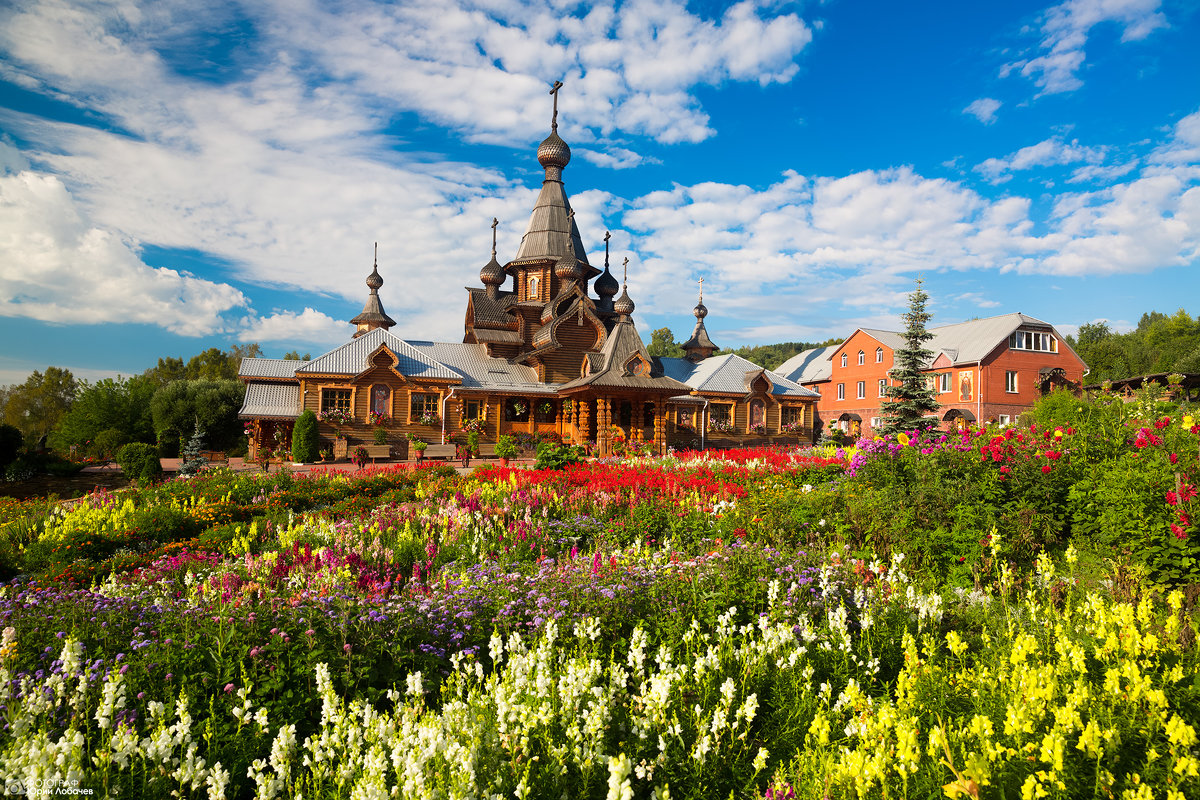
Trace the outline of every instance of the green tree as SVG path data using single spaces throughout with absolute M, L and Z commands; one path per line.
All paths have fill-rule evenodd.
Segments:
M 70 370 L 49 366 L 44 373 L 35 370 L 22 385 L 9 387 L 3 413 L 3 421 L 20 430 L 27 444 L 32 445 L 43 436 L 50 433 L 70 407 L 76 396 L 78 385 Z
M 1079 348 L 1084 348 L 1091 347 L 1111 337 L 1113 333 L 1107 322 L 1100 321 L 1093 323 L 1085 323 L 1080 325 L 1076 339 L 1076 343 Z
M 95 440 L 102 431 L 116 430 L 120 441 L 154 443 L 155 435 L 150 403 L 157 386 L 153 379 L 143 375 L 129 378 L 102 379 L 92 384 L 81 380 L 75 402 L 63 416 L 50 439 L 56 447 L 79 446 Z
M 190 380 L 174 382 L 161 387 L 154 393 L 151 403 L 155 431 L 160 442 L 180 445 L 182 437 L 191 434 L 197 424 L 204 430 L 212 449 L 225 450 L 234 447 L 242 433 L 242 427 L 236 417 L 244 401 L 245 388 L 240 382 L 233 380 Z
M 283 355 L 282 358 L 286 360 L 303 360 L 307 361 L 312 359 L 311 354 L 306 352 L 302 355 L 296 350 L 291 350 Z
M 681 358 L 685 355 L 682 347 L 677 343 L 669 326 L 654 330 L 651 336 L 651 341 L 647 348 L 648 353 L 652 356 L 659 357 Z
M 880 433 L 888 434 L 925 429 L 936 425 L 936 420 L 926 417 L 940 408 L 923 371 L 934 354 L 924 345 L 934 337 L 926 328 L 931 316 L 926 310 L 928 295 L 922 290 L 922 281 L 918 278 L 915 291 L 909 295 L 909 309 L 903 317 L 905 324 L 904 347 L 894 352 L 895 364 L 889 375 L 900 383 L 888 387 L 882 404 L 883 426 Z
M 318 428 L 316 416 L 312 410 L 307 409 L 301 413 L 293 427 L 291 449 L 293 462 L 306 463 L 316 461 L 319 448 Z M 377 427 L 377 431 L 382 429 Z

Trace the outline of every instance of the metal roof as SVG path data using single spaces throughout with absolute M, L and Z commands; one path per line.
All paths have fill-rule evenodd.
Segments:
M 425 341 L 413 341 L 408 343 L 426 358 L 438 362 L 454 372 L 462 381 L 462 389 L 516 392 L 527 394 L 552 394 L 559 388 L 559 384 L 547 384 L 538 382 L 536 370 L 527 366 L 511 363 L 505 359 L 489 357 L 485 345 L 469 343 L 449 343 Z
M 832 375 L 832 364 L 829 358 L 841 345 L 831 345 L 803 351 L 790 358 L 773 371 L 794 382 L 800 384 L 830 379 Z
M 296 370 L 312 362 L 304 360 L 253 358 L 243 358 L 239 367 L 238 377 L 249 377 L 287 379 L 296 380 Z
M 557 263 L 558 259 L 567 254 L 568 230 L 573 244 L 576 258 L 588 269 L 588 260 L 578 227 L 568 216 L 571 209 L 562 181 L 546 177 L 530 217 L 528 225 L 513 262 L 526 262 L 552 258 Z
M 667 374 L 699 392 L 744 394 L 748 391 L 747 377 L 763 373 L 772 385 L 771 396 L 817 397 L 818 394 L 779 374 L 770 372 L 748 360 L 733 353 L 720 356 L 714 356 L 695 364 L 685 359 L 671 358 L 660 359 Z
M 239 412 L 239 418 L 262 418 L 295 419 L 299 414 L 299 385 L 252 381 L 247 384 L 243 407 Z
M 589 359 L 589 363 L 594 367 L 600 359 L 602 367 L 565 384 L 561 388 L 565 390 L 587 386 L 602 386 L 667 391 L 678 393 L 687 389 L 686 385 L 660 372 L 641 339 L 633 322 L 627 319 L 617 322 L 609 333 L 601 350 L 599 359 Z M 641 376 L 630 374 L 626 369 L 626 365 L 635 354 L 651 366 L 650 374 Z
M 383 328 L 377 328 L 315 359 L 297 372 L 302 375 L 317 374 L 356 375 L 370 368 L 369 356 L 382 346 L 386 346 L 397 358 L 396 370 L 408 377 L 456 380 L 461 376 L 436 360 L 423 354 L 406 342 Z
M 516 319 L 505 310 L 514 303 L 516 295 L 512 292 L 500 291 L 496 300 L 488 297 L 486 288 L 466 287 L 472 298 L 471 305 L 474 311 L 474 318 L 471 322 L 473 326 L 485 325 L 503 327 L 511 327 L 516 325 Z

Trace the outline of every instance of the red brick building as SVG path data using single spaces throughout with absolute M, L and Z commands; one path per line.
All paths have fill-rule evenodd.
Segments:
M 979 422 L 1010 424 L 1040 396 L 1056 385 L 1079 386 L 1088 368 L 1051 324 L 1017 312 L 1000 316 L 932 328 L 933 339 L 925 346 L 934 353 L 925 370 L 939 403 L 938 422 L 943 427 L 971 425 Z M 775 372 L 819 393 L 818 420 L 852 434 L 869 434 L 880 426 L 886 386 L 896 384 L 890 376 L 895 352 L 904 346 L 903 333 L 872 329 L 859 329 L 841 344 L 802 352 L 779 367 Z

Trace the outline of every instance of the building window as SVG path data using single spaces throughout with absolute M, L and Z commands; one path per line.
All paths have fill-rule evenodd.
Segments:
M 539 292 L 539 284 L 540 282 L 538 276 L 533 275 L 529 277 L 528 284 L 528 297 L 533 300 L 540 299 Z
M 1010 424 L 1010 419 L 1009 415 L 998 415 L 998 424 L 1002 426 L 1006 426 Z
M 861 349 L 858 353 L 858 365 L 865 365 L 865 353 Z
M 939 384 L 938 389 L 939 393 L 949 393 L 951 390 L 951 381 L 952 375 L 949 373 L 943 373 L 938 376 Z
M 882 348 L 877 348 L 875 352 L 875 359 L 876 363 L 883 363 L 883 352 Z
M 887 384 L 887 379 L 880 379 L 878 382 L 878 396 L 882 398 L 886 396 Z
M 882 418 L 878 417 L 870 418 L 870 424 L 873 429 L 879 429 L 882 425 Z
M 438 415 L 439 411 L 438 406 L 439 395 L 430 393 L 412 393 L 410 400 L 410 422 L 414 422 L 422 418 L 427 418 Z
M 1011 393 L 1018 393 L 1018 380 L 1016 371 L 1006 371 L 1006 392 Z
M 391 410 L 391 391 L 389 387 L 381 384 L 371 386 L 371 411 L 375 414 L 381 416 L 390 416 Z
M 467 400 L 464 402 L 463 421 L 479 419 L 483 419 L 483 412 L 484 404 L 478 400 Z
M 1057 353 L 1058 349 L 1056 339 L 1053 334 L 1029 331 L 1017 331 L 1010 335 L 1009 344 L 1012 349 Z
M 719 404 L 715 403 L 710 405 L 709 413 L 710 427 L 715 430 L 721 430 L 728 431 L 732 429 L 733 419 L 733 404 Z
M 857 399 L 864 399 L 866 395 L 866 389 L 865 391 L 866 381 L 857 381 Z
M 784 427 L 799 425 L 803 423 L 803 407 L 787 406 L 782 409 L 782 419 Z
M 841 367 L 846 367 L 848 362 L 847 358 L 847 354 L 843 353 L 841 356 Z
M 512 422 L 525 422 L 529 420 L 530 408 L 528 400 L 521 398 L 510 398 L 505 402 L 504 409 L 505 420 Z
M 840 382 L 837 386 L 837 400 L 845 400 L 845 385 Z
M 321 389 L 321 412 L 338 410 L 348 414 L 352 413 L 351 403 L 352 391 L 349 389 Z

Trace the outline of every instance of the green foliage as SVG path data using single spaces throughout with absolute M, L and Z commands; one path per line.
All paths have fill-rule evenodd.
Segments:
M 573 445 L 557 444 L 550 442 L 543 442 L 537 446 L 537 459 L 535 463 L 535 469 L 548 469 L 559 470 L 568 465 L 580 462 L 586 457 L 582 447 Z
M 118 433 L 116 446 L 130 441 L 153 442 L 155 437 L 150 405 L 152 397 L 157 387 L 153 381 L 143 376 L 130 378 L 103 379 L 93 384 L 80 382 L 77 396 L 50 438 L 55 447 L 62 449 L 72 445 L 82 446 L 91 440 L 95 454 L 97 440 L 103 431 L 114 431 Z M 111 434 L 101 451 L 110 455 L 115 447 Z
M 197 423 L 204 429 L 213 449 L 225 450 L 231 448 L 243 434 L 243 428 L 236 416 L 244 400 L 245 386 L 235 380 L 182 380 L 165 385 L 154 393 L 151 403 L 155 429 L 160 441 L 179 440 L 185 434 L 192 431 Z
M 724 349 L 716 351 L 715 355 L 735 354 L 769 370 L 773 370 L 795 355 L 806 350 L 833 345 L 840 344 L 845 338 L 834 337 L 821 342 L 789 342 L 755 346 L 745 346 L 735 349 Z
M 204 447 L 204 433 L 198 422 L 187 445 L 183 451 L 183 458 L 179 470 L 180 476 L 189 477 L 197 474 L 209 464 L 202 454 Z
M 156 366 L 147 370 L 143 375 L 158 387 L 179 381 L 236 381 L 242 358 L 262 357 L 263 353 L 258 343 L 244 346 L 234 345 L 227 351 L 212 347 L 194 356 L 185 363 L 181 358 L 159 358 Z
M 472 456 L 478 456 L 479 452 L 479 445 L 480 433 L 477 431 L 469 431 L 467 434 L 467 445 Z
M 905 431 L 922 430 L 935 426 L 936 422 L 926 416 L 939 411 L 939 404 L 924 372 L 925 368 L 933 354 L 924 345 L 934 337 L 926 328 L 931 316 L 926 310 L 927 295 L 922 288 L 922 281 L 918 278 L 915 291 L 909 296 L 909 309 L 903 317 L 905 322 L 904 347 L 895 351 L 895 365 L 889 375 L 900 383 L 886 387 L 886 396 L 881 405 L 883 424 L 879 432 L 885 435 Z
M 292 431 L 292 458 L 293 462 L 308 463 L 317 461 L 319 445 L 318 427 L 315 413 L 309 409 L 305 409 L 298 417 Z
M 20 430 L 16 427 L 5 423 L 0 425 L 0 468 L 4 467 L 16 459 L 23 444 L 23 437 Z
M 651 341 L 647 347 L 647 351 L 651 356 L 660 357 L 683 358 L 684 354 L 682 347 L 677 343 L 672 332 L 668 326 L 652 331 Z
M 100 460 L 111 460 L 113 455 L 120 446 L 126 443 L 125 435 L 121 430 L 114 428 L 108 428 L 97 433 L 89 448 L 89 453 Z
M 1136 329 L 1126 334 L 1115 333 L 1105 322 L 1089 323 L 1081 326 L 1074 343 L 1077 352 L 1090 368 L 1088 381 L 1098 383 L 1108 380 L 1116 380 L 1148 374 L 1174 372 L 1200 373 L 1200 318 L 1193 319 L 1182 307 L 1173 316 L 1154 311 L 1143 314 Z
M 18 428 L 31 446 L 39 439 L 53 430 L 70 407 L 76 395 L 78 385 L 70 370 L 49 366 L 44 373 L 36 371 L 31 374 L 23 384 L 9 387 L 2 411 L 2 421 Z
M 387 430 L 380 426 L 376 426 L 373 431 L 373 443 L 376 445 L 386 445 L 388 442 L 388 437 Z
M 126 477 L 142 485 L 151 483 L 160 477 L 162 473 L 157 447 L 142 443 L 132 443 L 123 446 L 116 454 L 116 460 Z
M 517 453 L 517 448 L 513 438 L 505 434 L 498 437 L 495 449 L 495 453 L 498 458 L 506 459 L 510 459 L 515 457 Z

